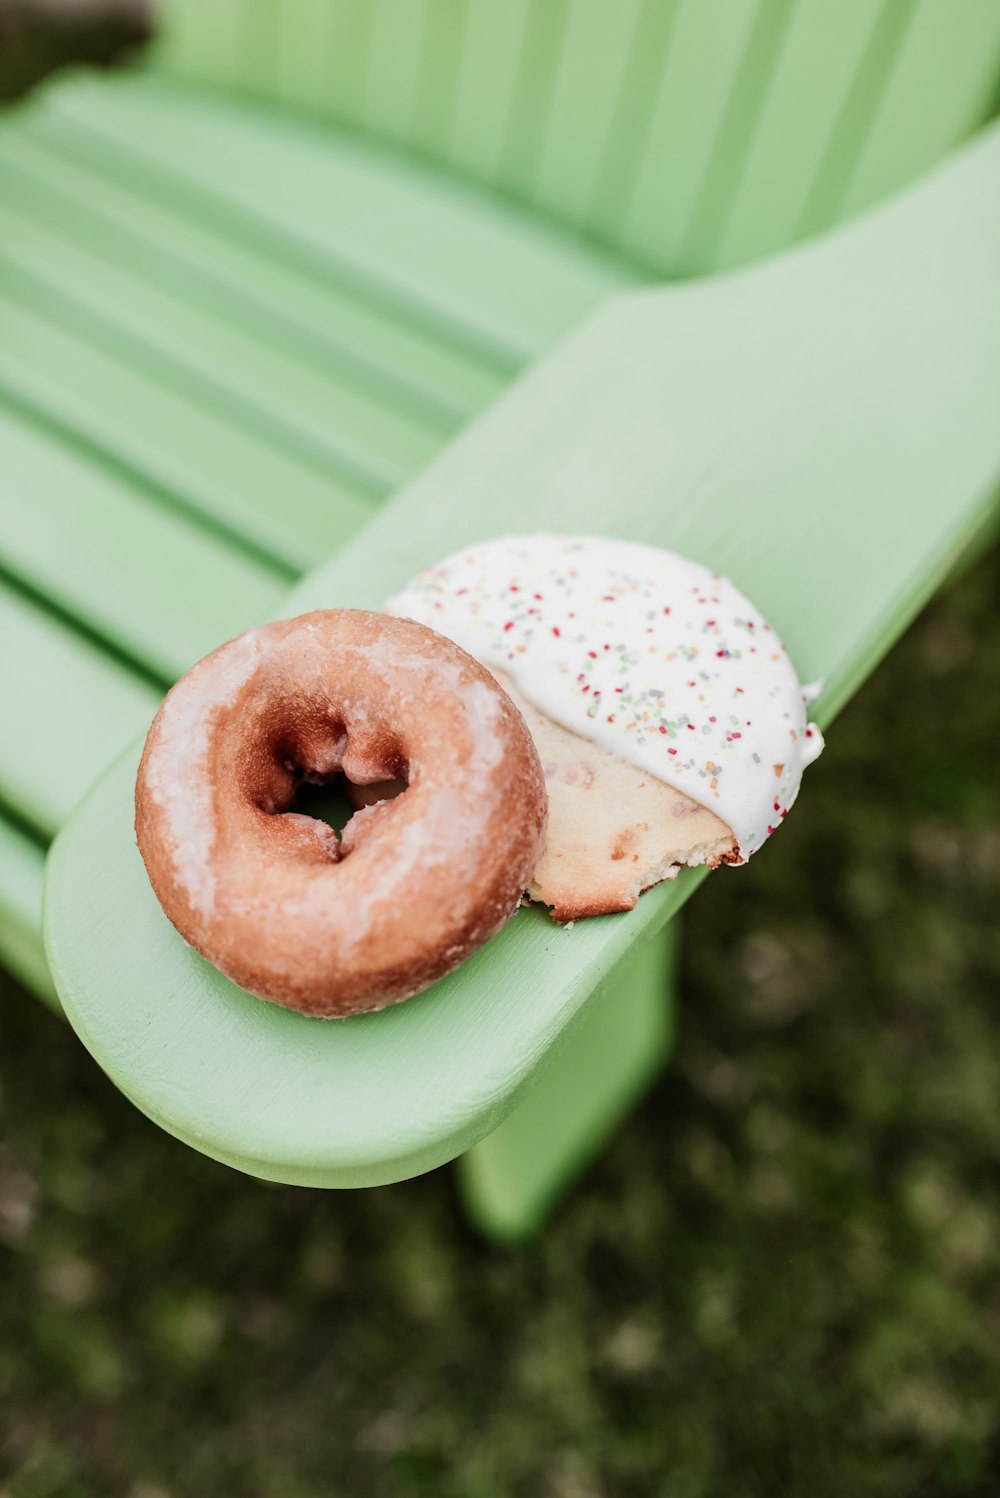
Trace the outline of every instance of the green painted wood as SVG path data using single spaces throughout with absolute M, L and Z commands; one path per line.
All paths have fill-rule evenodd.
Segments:
M 818 167 L 803 210 L 799 232 L 807 234 L 819 232 L 835 222 L 848 184 L 856 167 L 859 156 L 872 132 L 886 89 L 898 66 L 899 56 L 916 10 L 917 0 L 885 0 L 880 9 L 868 44 L 850 87 L 849 94 Z
M 482 5 L 470 0 L 454 113 L 446 159 L 479 180 L 493 183 L 499 174 L 531 9 L 531 0 L 506 0 L 503 5 Z
M 171 0 L 157 65 L 164 71 L 313 113 L 452 165 L 599 237 L 668 276 L 696 274 L 744 262 L 835 222 L 918 176 L 990 115 L 1000 86 L 1000 21 L 994 0 L 624 0 L 348 0 L 224 0 L 217 18 L 203 0 Z
M 62 272 L 67 283 L 83 278 L 148 323 L 167 317 L 178 322 L 173 342 L 183 339 L 191 356 L 200 353 L 210 368 L 225 359 L 243 358 L 242 379 L 251 384 L 253 398 L 260 402 L 269 396 L 268 385 L 292 378 L 285 399 L 343 429 L 353 445 L 391 453 L 402 466 L 422 459 L 426 446 L 456 428 L 459 414 L 417 387 L 359 352 L 352 355 L 333 339 L 306 337 L 291 319 L 269 314 L 258 298 L 244 294 L 218 275 L 218 266 L 196 262 L 156 235 L 136 229 L 134 213 L 108 215 L 79 193 L 66 192 L 58 164 L 23 140 L 0 137 L 0 190 L 7 219 L 3 250 L 12 257 L 32 251 Z M 225 339 L 241 338 L 243 347 L 231 348 Z
M 861 146 L 856 167 L 837 212 L 841 217 L 858 212 L 891 192 L 964 138 L 1000 103 L 1000 7 L 992 0 L 919 0 L 871 129 Z
M 585 1022 L 549 1057 L 539 1079 L 510 1115 L 494 1131 L 458 1159 L 458 1182 L 468 1217 L 489 1237 L 508 1243 L 522 1241 L 536 1233 L 561 1193 L 597 1153 L 662 1068 L 671 1046 L 674 1010 L 673 983 L 678 922 L 674 922 L 630 956 L 610 983 L 597 993 Z
M 155 377 L 241 429 L 266 433 L 270 445 L 375 497 L 389 491 L 416 470 L 439 446 L 443 434 L 413 413 L 393 408 L 373 394 L 358 391 L 348 378 L 337 379 L 245 330 L 242 324 L 204 309 L 156 276 L 155 265 L 145 266 L 126 251 L 117 263 L 91 251 L 79 237 L 68 238 L 38 222 L 22 204 L 0 206 L 0 282 L 24 304 L 85 335 L 90 342 L 111 352 L 120 365 Z
M 364 129 L 392 141 L 405 144 L 409 141 L 415 112 L 426 7 L 424 0 L 369 0 L 368 45 L 360 123 Z
M 658 92 L 645 135 L 630 162 L 622 162 L 623 184 L 609 199 L 617 217 L 617 225 L 605 210 L 601 227 L 623 245 L 627 251 L 669 276 L 678 272 L 682 245 L 699 199 L 758 13 L 757 0 L 733 0 L 724 8 L 697 0 L 681 0 L 666 39 L 666 56 L 658 81 Z
M 281 0 L 281 27 L 276 49 L 276 67 L 275 98 L 294 107 L 303 107 L 321 114 L 326 111 L 330 77 L 330 57 L 333 40 L 334 11 L 328 0 Z
M 796 237 L 820 163 L 825 159 L 833 134 L 847 110 L 851 92 L 869 50 L 879 17 L 890 9 L 867 0 L 842 0 L 834 7 L 825 0 L 799 0 L 789 18 L 783 46 L 759 113 L 757 126 L 747 145 L 743 169 L 728 206 L 724 230 L 720 234 L 711 259 L 715 267 L 739 265 L 787 244 Z
M 139 495 L 128 481 L 72 448 L 53 441 L 51 429 L 5 407 L 0 396 L 0 450 L 3 454 L 3 502 L 0 506 L 0 566 L 36 593 L 52 599 L 61 610 L 163 681 L 171 681 L 214 646 L 275 608 L 287 584 L 287 576 L 236 550 L 222 538 L 190 524 L 184 517 Z M 0 331 L 5 327 L 0 307 Z
M 460 79 L 464 58 L 471 7 L 470 0 L 425 0 L 425 17 L 420 47 L 419 71 L 413 104 L 410 140 L 413 146 L 437 160 L 445 159 L 451 141 Z
M 613 108 L 603 144 L 595 138 L 592 145 L 595 171 L 593 190 L 586 214 L 586 224 L 612 243 L 621 242 L 624 212 L 629 200 L 660 88 L 668 48 L 678 9 L 678 0 L 643 0 L 631 34 L 625 72 L 613 100 Z
M 614 26 L 608 26 L 608 10 L 601 0 L 570 0 L 564 21 L 561 43 L 552 73 L 545 131 L 535 143 L 535 162 L 529 185 L 531 199 L 568 222 L 585 223 L 595 191 L 606 143 L 613 130 L 623 95 L 634 87 L 628 75 L 634 37 L 644 8 L 643 0 L 624 0 L 617 8 Z M 648 9 L 662 16 L 672 8 L 661 4 Z
M 241 0 L 234 43 L 233 67 L 235 76 L 241 88 L 257 96 L 272 99 L 281 97 L 281 79 L 279 70 L 281 53 L 282 21 L 282 0 Z
M 15 809 L 20 819 L 43 839 L 53 836 L 122 744 L 148 728 L 161 694 L 159 690 L 58 619 L 0 582 L 0 667 L 5 719 L 0 739 L 0 805 Z
M 45 958 L 41 927 L 44 851 L 41 845 L 0 815 L 0 963 L 22 983 L 55 1009 L 60 1008 Z
M 144 255 L 154 246 L 173 280 L 185 276 L 186 294 L 197 302 L 227 303 L 234 318 L 302 352 L 302 356 L 346 371 L 368 388 L 382 390 L 385 399 L 437 412 L 445 422 L 466 417 L 495 394 L 504 381 L 501 372 L 399 322 L 389 310 L 339 287 L 332 278 L 316 279 L 301 275 L 236 225 L 233 233 L 201 209 L 158 192 L 138 163 L 86 130 L 69 127 L 47 109 L 22 110 L 0 130 L 0 146 L 8 187 L 15 172 L 21 193 L 34 188 L 36 200 L 62 199 L 79 232 L 88 232 L 95 244 L 140 240 Z
M 530 195 L 537 165 L 539 142 L 544 139 L 548 127 L 553 78 L 560 56 L 569 8 L 569 0 L 549 0 L 546 5 L 531 5 L 526 13 L 517 67 L 508 104 L 508 113 L 496 179 L 501 186 L 520 195 Z
M 322 112 L 337 120 L 350 122 L 356 120 L 360 111 L 369 54 L 370 38 L 370 7 L 367 0 L 334 0 L 329 6 L 331 13 L 330 39 L 325 55 L 327 86 Z
M 237 45 L 241 15 L 245 10 L 246 0 L 211 0 L 210 4 L 173 3 L 160 8 L 161 22 L 155 42 L 156 55 L 161 66 L 186 78 L 223 87 L 237 86 L 239 82 Z
M 240 104 L 187 91 L 179 108 L 178 88 L 155 79 L 126 77 L 99 84 L 76 79 L 48 95 L 48 105 L 67 121 L 100 133 L 141 164 L 141 172 L 170 194 L 185 194 L 217 222 L 225 215 L 247 235 L 261 234 L 299 268 L 365 289 L 402 317 L 447 343 L 511 370 L 538 353 L 608 292 L 636 279 L 635 268 L 608 252 L 571 241 L 557 227 L 421 163 L 342 136 L 331 151 L 329 130 Z
M 76 444 L 128 478 L 140 504 L 152 499 L 177 509 L 228 538 L 232 549 L 272 559 L 268 565 L 291 576 L 357 529 L 371 511 L 371 501 L 347 490 L 333 479 L 274 450 L 261 436 L 238 429 L 204 411 L 185 395 L 120 364 L 113 354 L 0 294 L 0 390 L 9 402 L 24 405 L 49 426 L 56 441 Z
M 765 0 L 760 4 L 734 80 L 678 252 L 673 273 L 692 274 L 712 265 L 732 198 L 742 178 L 748 147 L 752 140 L 777 67 L 795 0 Z
M 996 397 L 1000 384 L 1000 308 L 994 269 L 1000 257 L 1000 202 L 988 189 L 1000 168 L 1000 128 L 966 148 L 916 190 L 837 234 L 735 277 L 614 298 L 475 423 L 328 564 L 306 579 L 284 603 L 285 612 L 333 604 L 378 607 L 395 584 L 441 550 L 507 529 L 547 526 L 608 532 L 665 544 L 735 576 L 779 629 L 804 679 L 826 678 L 816 717 L 825 725 L 890 646 L 992 513 L 1000 471 Z M 70 1019 L 108 1074 L 155 1120 L 199 1149 L 262 1177 L 342 1187 L 388 1181 L 440 1164 L 490 1132 L 519 1101 L 553 1047 L 583 1022 L 594 993 L 641 941 L 659 931 L 699 882 L 698 870 L 644 896 L 633 912 L 556 929 L 538 910 L 524 910 L 461 970 L 418 999 L 380 1015 L 324 1026 L 247 998 L 183 945 L 155 902 L 133 843 L 130 811 L 137 747 L 104 777 L 54 844 L 48 871 L 46 941 L 54 977 Z M 795 836 L 793 815 L 764 856 L 778 859 Z M 753 879 L 754 866 L 714 877 Z

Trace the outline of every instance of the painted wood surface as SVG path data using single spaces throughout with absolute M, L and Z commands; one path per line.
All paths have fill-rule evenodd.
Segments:
M 238 103 L 195 101 L 186 87 L 140 78 L 100 87 L 69 80 L 32 100 L 0 123 L 0 423 L 5 499 L 0 505 L 0 601 L 7 636 L 0 650 L 5 705 L 14 725 L 0 749 L 0 834 L 33 838 L 37 857 L 97 773 L 151 716 L 159 692 L 195 658 L 274 609 L 292 579 L 350 539 L 392 489 L 415 472 L 505 385 L 520 363 L 607 292 L 636 275 L 504 203 L 433 184 L 425 169 L 347 147 L 347 177 L 337 166 L 337 141 Z M 325 243 L 304 241 L 301 222 L 318 195 L 361 224 L 354 268 Z M 0 880 L 0 950 L 10 947 L 21 973 L 45 973 L 38 930 Z M 253 190 L 226 200 L 214 187 L 246 129 L 250 147 L 270 139 L 270 153 L 256 151 Z M 462 260 L 466 301 L 442 313 L 436 306 L 449 268 L 434 249 L 440 239 Z M 159 122 L 193 107 L 198 116 L 181 152 L 153 150 Z M 364 265 L 364 243 L 382 222 L 400 230 L 383 238 L 379 266 Z M 499 341 L 483 334 L 481 316 L 496 330 L 509 313 L 514 328 Z M 410 225 L 424 239 L 423 270 L 412 261 Z M 190 163 L 212 157 L 207 177 Z M 350 179 L 355 205 L 339 190 Z M 66 732 L 75 749 L 66 765 Z
M 438 414 L 439 419 L 461 420 L 497 390 L 501 377 L 496 370 L 406 326 L 374 297 L 365 298 L 338 285 L 334 277 L 305 277 L 277 251 L 273 240 L 253 235 L 252 226 L 237 222 L 237 233 L 190 207 L 181 190 L 167 191 L 161 181 L 145 179 L 139 162 L 97 134 L 65 125 L 50 108 L 25 109 L 1 131 L 5 198 L 17 195 L 51 223 L 71 214 L 79 235 L 118 259 L 124 251 L 146 263 L 155 254 L 158 274 L 180 287 L 194 303 L 211 306 L 320 362 L 345 371 L 364 388 L 378 388 L 389 400 L 401 398 Z
M 59 88 L 49 103 L 71 129 L 100 136 L 105 148 L 130 162 L 133 178 L 191 206 L 191 210 L 268 245 L 303 276 L 331 281 L 391 309 L 397 320 L 508 374 L 546 347 L 610 290 L 643 278 L 630 263 L 598 247 L 579 244 L 558 227 L 411 157 L 391 153 L 354 135 L 337 136 L 307 121 L 188 91 L 180 108 L 177 88 L 154 78 L 125 78 L 112 85 L 84 80 Z
M 41 842 L 53 836 L 123 742 L 146 729 L 161 695 L 158 688 L 40 604 L 0 581 L 0 679 L 3 683 L 4 719 L 0 742 L 0 804 L 8 805 Z
M 1000 257 L 1000 129 L 994 129 L 901 199 L 825 240 L 756 270 L 704 284 L 628 293 L 613 299 L 474 424 L 328 564 L 310 576 L 284 601 L 283 613 L 332 604 L 378 607 L 394 584 L 441 551 L 507 529 L 546 526 L 609 532 L 668 545 L 736 577 L 780 631 L 803 678 L 826 679 L 815 716 L 825 725 L 878 661 L 992 513 L 1000 470 L 996 401 L 1000 383 L 1000 306 L 994 272 Z M 130 833 L 134 750 L 101 781 L 55 844 L 49 871 L 46 939 L 59 990 L 74 1026 L 109 1074 L 150 1117 L 205 1152 L 260 1175 L 315 1184 L 366 1185 L 421 1171 L 458 1153 L 498 1125 L 557 1046 L 583 1021 L 593 996 L 619 963 L 661 928 L 699 881 L 697 872 L 646 895 L 634 912 L 557 929 L 538 910 L 526 910 L 457 973 L 421 997 L 382 1015 L 322 1026 L 247 998 L 183 945 L 154 902 Z M 794 813 L 762 856 L 777 859 L 794 831 Z M 752 867 L 713 877 L 752 879 Z
M 746 262 L 842 220 L 919 175 L 987 118 L 1000 92 L 1000 7 L 987 0 L 688 0 L 409 0 L 172 0 L 157 66 L 176 75 L 298 108 L 458 168 L 675 277 Z

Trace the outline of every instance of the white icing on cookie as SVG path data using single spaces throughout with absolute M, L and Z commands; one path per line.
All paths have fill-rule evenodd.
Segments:
M 507 672 L 530 702 L 555 722 L 680 789 L 720 817 L 732 830 L 744 860 L 757 851 L 783 819 L 797 796 L 803 770 L 824 748 L 820 729 L 806 720 L 805 705 L 819 688 L 801 686 L 784 647 L 753 605 L 729 580 L 666 550 L 609 538 L 539 533 L 498 538 L 467 549 L 424 571 L 390 598 L 386 611 L 430 625 L 486 665 Z

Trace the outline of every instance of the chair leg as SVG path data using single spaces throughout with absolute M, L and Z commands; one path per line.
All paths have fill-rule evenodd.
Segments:
M 673 1024 L 673 984 L 679 927 L 676 919 L 626 963 L 595 1000 L 591 1013 L 517 1107 L 496 1129 L 457 1161 L 459 1189 L 469 1218 L 484 1235 L 502 1242 L 518 1242 L 537 1231 L 557 1196 L 565 1190 L 602 1146 L 661 1067 L 670 1047 Z

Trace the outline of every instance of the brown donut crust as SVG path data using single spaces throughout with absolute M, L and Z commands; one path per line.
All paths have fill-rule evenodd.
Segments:
M 521 714 L 489 672 L 453 642 L 412 621 L 356 610 L 328 610 L 267 624 L 221 646 L 194 666 L 167 695 L 149 731 L 136 782 L 136 836 L 153 889 L 168 917 L 188 943 L 238 985 L 259 997 L 313 1016 L 340 1017 L 381 1008 L 410 997 L 454 969 L 505 923 L 527 887 L 544 845 L 548 801 L 537 752 Z M 339 841 L 326 823 L 289 811 L 301 779 L 324 778 L 341 769 L 359 785 L 402 776 L 410 782 L 402 796 L 355 814 Z

